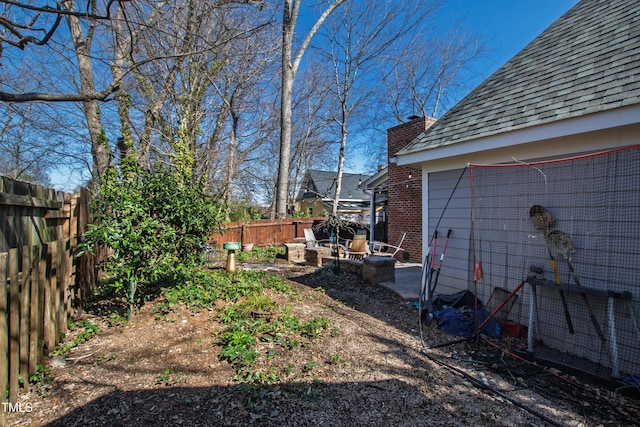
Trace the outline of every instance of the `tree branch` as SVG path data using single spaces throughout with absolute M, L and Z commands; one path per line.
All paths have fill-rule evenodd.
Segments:
M 93 100 L 105 101 L 113 93 L 118 90 L 119 85 L 111 85 L 106 89 L 99 92 L 95 92 L 91 94 L 84 95 L 80 94 L 58 94 L 36 93 L 11 93 L 0 91 L 0 101 L 14 103 L 24 103 L 37 101 L 52 102 L 81 102 Z

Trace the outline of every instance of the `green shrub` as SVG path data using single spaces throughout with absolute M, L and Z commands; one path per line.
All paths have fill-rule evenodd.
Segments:
M 104 176 L 98 193 L 92 203 L 92 215 L 95 221 L 84 235 L 79 254 L 92 251 L 96 246 L 110 248 L 111 252 L 103 267 L 106 274 L 114 278 L 113 284 L 117 292 L 125 295 L 132 304 L 135 292 L 161 279 L 171 275 L 178 266 L 193 266 L 201 264 L 203 260 L 202 248 L 206 243 L 207 236 L 219 230 L 222 223 L 224 207 L 219 201 L 205 194 L 203 186 L 166 169 L 162 168 L 154 172 L 139 168 L 133 161 L 125 159 L 120 169 L 111 168 Z

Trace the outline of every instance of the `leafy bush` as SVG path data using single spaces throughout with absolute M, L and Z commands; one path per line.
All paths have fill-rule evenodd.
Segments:
M 164 168 L 154 172 L 141 169 L 133 161 L 125 159 L 120 169 L 111 168 L 105 175 L 98 193 L 92 203 L 92 214 L 95 221 L 84 235 L 80 253 L 90 252 L 97 246 L 111 248 L 111 253 L 103 266 L 106 274 L 113 277 L 116 290 L 125 294 L 132 304 L 135 291 L 171 274 L 179 266 L 197 265 L 203 261 L 201 248 L 205 246 L 207 236 L 220 229 L 224 214 L 224 208 L 219 201 L 205 194 L 204 187 Z

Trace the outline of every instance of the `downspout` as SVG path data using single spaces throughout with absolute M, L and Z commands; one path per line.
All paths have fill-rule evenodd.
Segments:
M 373 249 L 373 242 L 375 238 L 375 232 L 374 234 L 375 228 L 375 188 L 371 189 L 370 202 L 370 209 L 371 213 L 370 218 L 369 243 L 371 252 Z

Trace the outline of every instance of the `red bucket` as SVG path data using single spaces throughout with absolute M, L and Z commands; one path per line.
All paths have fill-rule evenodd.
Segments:
M 502 323 L 501 328 L 502 331 L 506 336 L 514 338 L 519 338 L 523 336 L 523 326 L 515 322 L 510 321 L 506 321 Z

